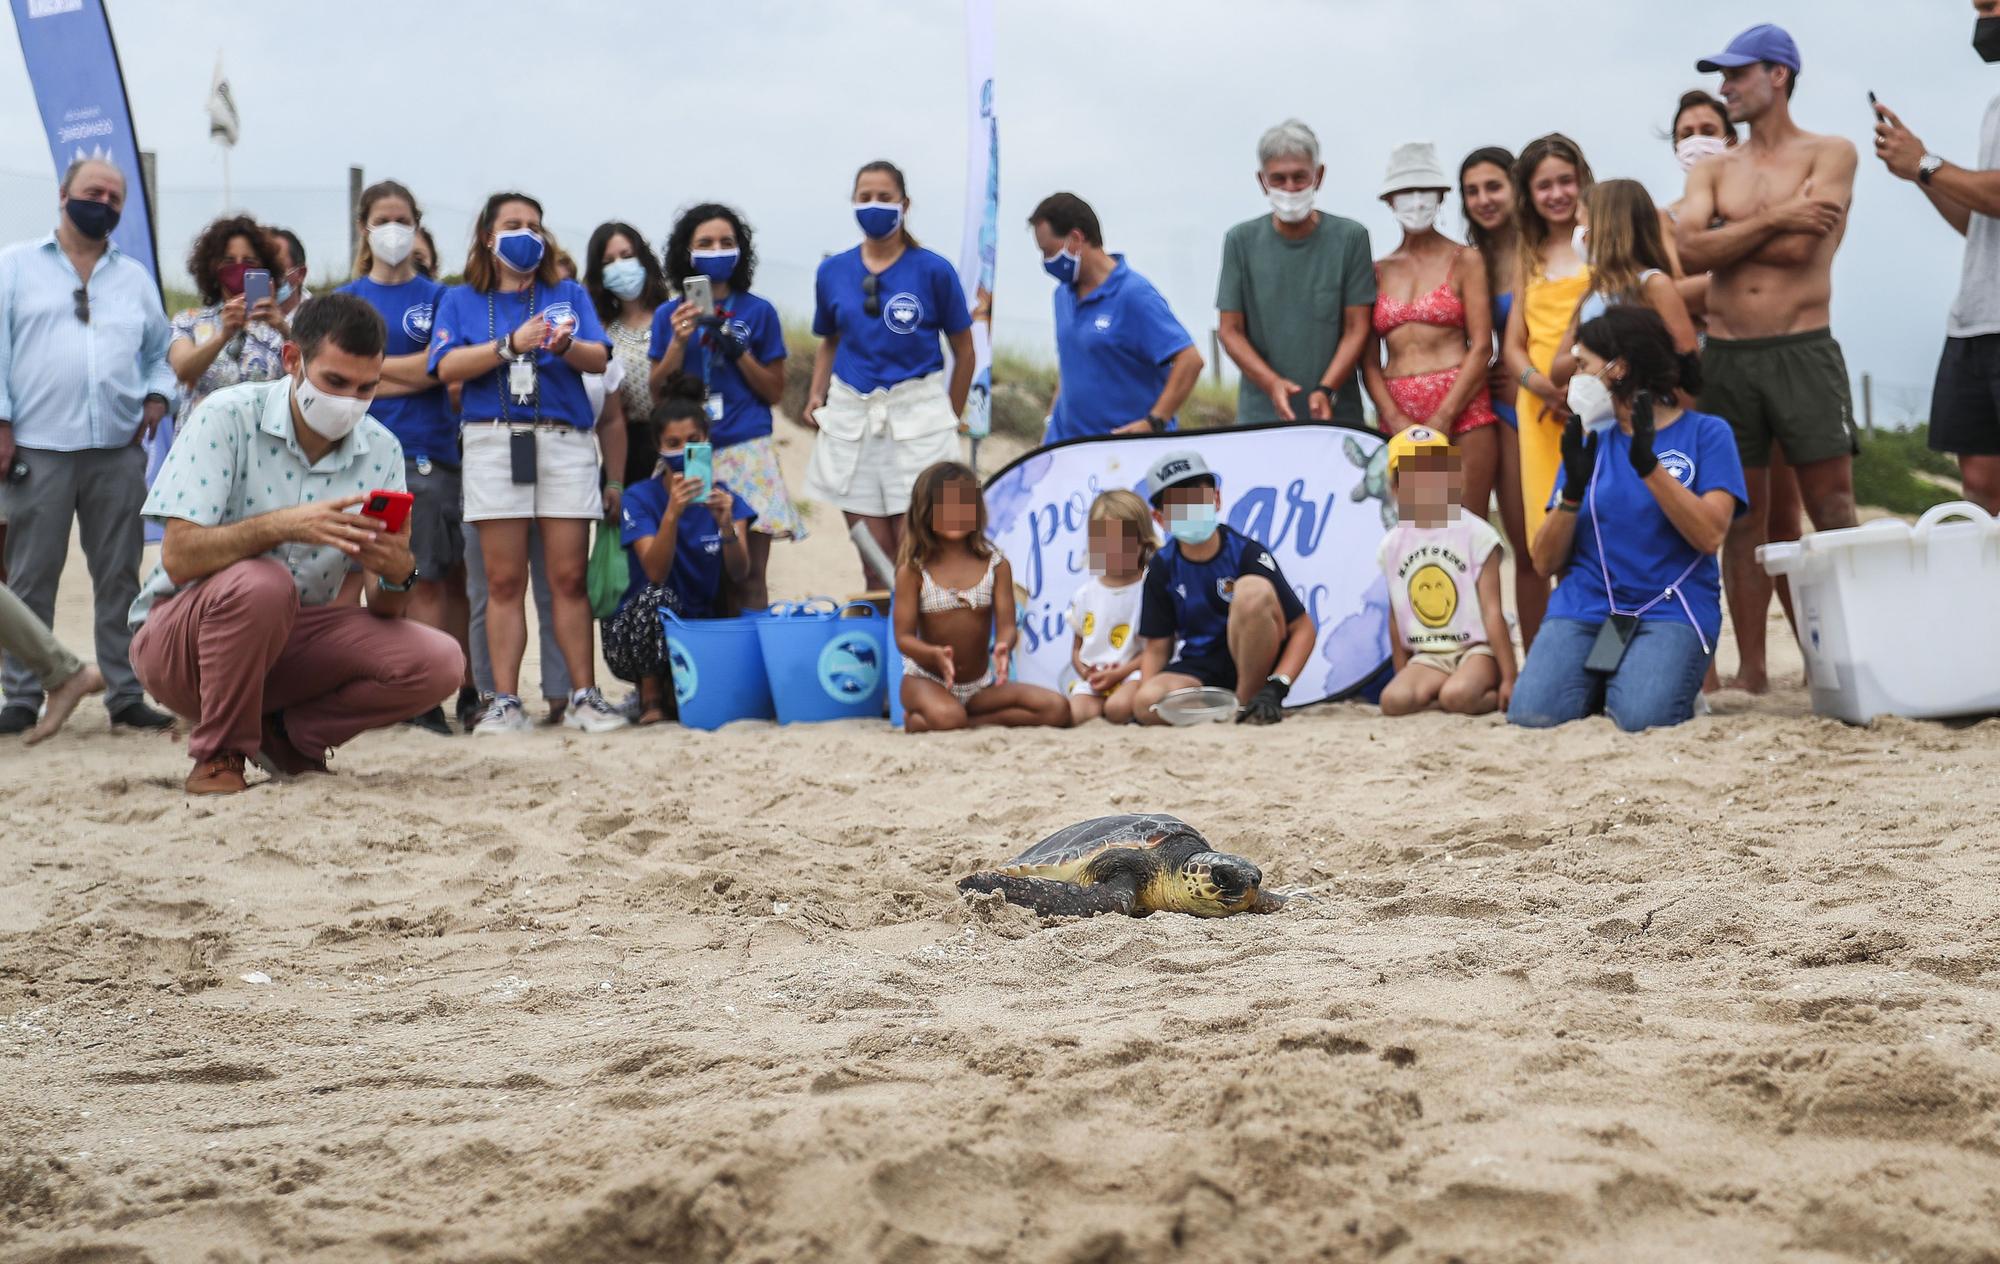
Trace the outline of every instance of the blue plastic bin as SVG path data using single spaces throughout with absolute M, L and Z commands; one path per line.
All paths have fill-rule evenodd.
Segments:
M 775 609 L 756 626 L 764 669 L 779 722 L 783 724 L 880 717 L 887 683 L 886 660 L 889 638 L 889 621 L 872 603 L 856 602 L 843 606 L 825 597 Z
M 685 620 L 662 607 L 672 676 L 681 725 L 711 731 L 736 720 L 775 718 L 776 713 L 763 662 L 757 627 L 767 616 Z

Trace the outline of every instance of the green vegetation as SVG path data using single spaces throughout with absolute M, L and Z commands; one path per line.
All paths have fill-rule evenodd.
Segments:
M 1921 426 L 1908 430 L 1886 430 L 1864 431 L 1861 436 L 1861 451 L 1854 464 L 1853 478 L 1857 502 L 1902 515 L 1919 515 L 1934 505 L 1961 498 L 1949 488 L 1922 476 L 1917 472 L 1955 479 L 1959 473 L 1955 461 L 1947 455 L 1931 451 L 1927 444 L 1927 427 Z

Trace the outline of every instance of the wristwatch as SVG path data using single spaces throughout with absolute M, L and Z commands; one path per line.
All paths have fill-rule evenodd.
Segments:
M 1267 677 L 1268 681 L 1280 683 L 1287 691 L 1292 687 L 1293 683 L 1292 679 L 1282 673 L 1275 672 Z
M 378 575 L 378 586 L 383 591 L 395 593 L 408 593 L 420 577 L 420 569 L 414 564 L 409 576 L 400 584 L 389 581 L 385 576 Z
M 513 359 L 514 355 L 511 348 L 511 335 L 495 338 L 492 345 L 494 351 L 498 359 L 504 363 Z
M 1937 154 L 1926 152 L 1921 158 L 1917 167 L 1917 179 L 1919 183 L 1928 186 L 1931 182 L 1932 176 L 1942 167 L 1944 160 Z
M 1330 403 L 1333 402 L 1336 392 L 1334 388 L 1322 383 L 1315 386 L 1311 392 L 1314 395 L 1325 395 Z
M 1157 434 L 1164 432 L 1168 423 L 1167 419 L 1149 413 L 1145 419 L 1152 433 Z

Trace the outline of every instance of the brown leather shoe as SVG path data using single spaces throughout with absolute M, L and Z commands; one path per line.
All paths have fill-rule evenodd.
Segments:
M 254 759 L 256 765 L 277 780 L 286 781 L 311 773 L 328 774 L 330 770 L 323 759 L 314 759 L 300 752 L 290 739 L 284 725 L 282 712 L 272 712 L 263 717 L 261 746 Z
M 224 752 L 197 763 L 186 779 L 185 790 L 188 795 L 226 795 L 244 792 L 248 787 L 244 776 L 245 758 L 240 752 Z

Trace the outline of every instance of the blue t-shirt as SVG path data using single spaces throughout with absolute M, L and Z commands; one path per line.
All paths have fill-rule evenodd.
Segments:
M 933 251 L 910 247 L 876 278 L 877 316 L 867 314 L 864 280 L 869 274 L 858 247 L 823 260 L 816 275 L 815 336 L 840 335 L 832 370 L 847 386 L 862 394 L 941 371 L 945 362 L 939 336 L 969 329 L 971 318 L 955 267 Z
M 1179 540 L 1170 540 L 1150 562 L 1144 581 L 1139 634 L 1148 639 L 1179 639 L 1175 660 L 1228 657 L 1227 626 L 1236 581 L 1243 576 L 1260 576 L 1270 581 L 1276 590 L 1288 624 L 1304 612 L 1304 606 L 1265 546 L 1224 524 L 1217 527 L 1222 547 L 1207 561 L 1195 562 L 1183 557 Z
M 1154 286 L 1114 254 L 1117 266 L 1095 290 L 1079 299 L 1074 286 L 1057 284 L 1054 294 L 1054 323 L 1061 384 L 1045 441 L 1101 436 L 1150 414 L 1168 378 L 1170 361 L 1193 342 Z
M 428 366 L 434 374 L 445 353 L 466 346 L 487 347 L 539 313 L 552 322 L 574 317 L 574 341 L 610 344 L 588 293 L 577 282 L 564 280 L 551 287 L 537 283 L 521 291 L 484 293 L 464 284 L 448 288 L 439 301 L 433 321 Z M 535 351 L 538 400 L 522 405 L 506 393 L 507 367 L 496 360 L 494 368 L 462 384 L 461 416 L 473 422 L 496 420 L 565 422 L 587 431 L 595 427 L 594 413 L 582 383 L 582 375 L 547 348 Z
M 459 462 L 458 424 L 451 413 L 446 389 L 439 386 L 412 395 L 375 399 L 368 412 L 397 436 L 408 459 L 428 458 L 452 464 Z M 396 285 L 385 285 L 362 276 L 337 290 L 363 298 L 379 312 L 387 328 L 386 355 L 392 357 L 428 351 L 436 305 L 446 286 L 421 276 Z
M 1615 426 L 1601 435 L 1593 484 L 1579 509 L 1572 554 L 1551 597 L 1547 616 L 1601 624 L 1610 612 L 1602 574 L 1608 568 L 1620 612 L 1633 612 L 1655 599 L 1691 565 L 1695 567 L 1677 589 L 1689 607 L 1670 595 L 1646 612 L 1643 619 L 1686 622 L 1691 610 L 1696 626 L 1713 646 L 1721 628 L 1720 573 L 1716 555 L 1699 555 L 1675 527 L 1630 464 L 1631 438 Z M 1722 418 L 1689 410 L 1656 434 L 1653 451 L 1664 467 L 1698 496 L 1720 488 L 1735 497 L 1737 517 L 1746 511 L 1747 493 L 1733 430 Z M 1553 507 L 1562 489 L 1560 469 L 1548 503 Z M 1595 523 L 1604 529 L 1602 548 L 1592 517 L 1595 504 Z
M 677 523 L 676 548 L 666 581 L 681 601 L 680 615 L 685 618 L 712 618 L 723 577 L 722 536 L 713 514 L 701 503 L 684 509 Z M 622 499 L 621 543 L 626 547 L 629 571 L 628 588 L 621 602 L 621 609 L 650 584 L 634 545 L 656 534 L 664 518 L 669 494 L 662 478 L 651 478 L 626 490 Z M 734 521 L 754 520 L 755 510 L 731 491 Z
M 685 347 L 682 371 L 688 378 L 705 382 L 724 399 L 723 419 L 712 427 L 710 441 L 718 450 L 772 434 L 773 428 L 771 408 L 757 395 L 726 356 L 715 355 L 711 378 L 707 378 L 710 332 L 702 331 Z M 728 322 L 729 329 L 748 345 L 747 356 L 763 365 L 786 356 L 781 320 L 772 304 L 753 293 L 745 292 L 717 300 L 718 314 Z M 672 317 L 682 301 L 675 298 L 655 310 L 648 356 L 655 363 L 664 357 L 672 338 Z

